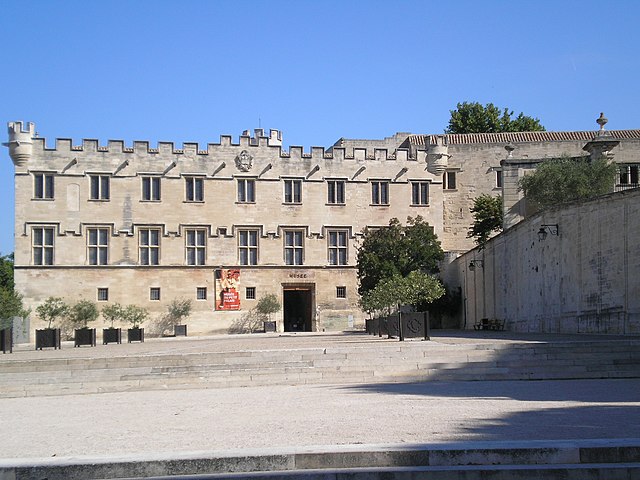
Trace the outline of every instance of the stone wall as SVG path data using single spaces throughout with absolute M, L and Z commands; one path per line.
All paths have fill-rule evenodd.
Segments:
M 461 287 L 463 294 L 463 314 L 461 325 L 469 330 L 481 318 L 495 318 L 507 321 L 507 330 L 526 332 L 640 334 L 640 208 L 640 188 L 608 195 L 589 202 L 571 204 L 535 215 L 490 240 L 483 250 L 475 249 L 459 257 L 450 264 L 446 273 L 450 285 Z M 543 240 L 537 233 L 544 227 L 548 235 Z M 558 225 L 558 235 L 551 234 L 554 225 Z M 469 268 L 473 260 L 475 268 Z

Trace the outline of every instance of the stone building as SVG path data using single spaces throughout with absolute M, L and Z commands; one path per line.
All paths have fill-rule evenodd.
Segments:
M 70 304 L 84 297 L 103 305 L 115 302 L 145 306 L 157 317 L 174 297 L 193 299 L 194 310 L 189 322 L 190 333 L 224 333 L 248 316 L 263 294 L 276 294 L 284 308 L 275 316 L 280 331 L 324 331 L 356 328 L 363 324 L 364 313 L 359 310 L 355 264 L 359 236 L 365 227 L 386 226 L 391 218 L 422 215 L 433 227 L 450 259 L 474 247 L 466 235 L 472 220 L 470 209 L 474 198 L 483 193 L 502 194 L 505 145 L 519 159 L 539 159 L 579 154 L 595 132 L 550 132 L 462 135 L 416 135 L 399 133 L 383 140 L 340 139 L 330 148 L 293 146 L 284 150 L 279 130 L 244 132 L 236 143 L 227 135 L 201 149 L 197 143 L 185 143 L 179 150 L 173 143 L 136 141 L 129 147 L 119 140 L 100 145 L 97 140 L 83 140 L 78 145 L 67 139 L 57 139 L 53 147 L 36 135 L 34 123 L 10 122 L 8 149 L 15 166 L 15 280 L 27 306 L 34 307 L 50 295 L 64 297 Z M 611 131 L 618 140 L 615 161 L 627 164 L 626 184 L 637 182 L 640 145 L 640 130 Z M 41 326 L 35 318 L 32 327 Z

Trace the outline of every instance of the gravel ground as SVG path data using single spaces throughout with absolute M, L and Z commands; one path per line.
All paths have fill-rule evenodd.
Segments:
M 3 433 L 0 437 L 0 458 L 103 457 L 134 454 L 178 454 L 204 451 L 368 444 L 415 444 L 472 441 L 545 440 L 640 438 L 640 379 L 623 380 L 519 381 L 483 382 L 435 382 L 406 384 L 283 386 L 137 392 L 52 397 L 0 399 L 0 421 Z

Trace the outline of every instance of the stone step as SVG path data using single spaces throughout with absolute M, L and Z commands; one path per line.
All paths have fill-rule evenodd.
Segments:
M 510 349 L 500 345 L 445 345 L 434 342 L 372 343 L 331 346 L 324 348 L 262 349 L 235 351 L 203 351 L 178 354 L 168 351 L 141 352 L 133 348 L 127 356 L 107 356 L 110 346 L 66 352 L 56 351 L 51 359 L 43 356 L 50 352 L 39 352 L 37 358 L 20 359 L 20 352 L 0 359 L 0 397 L 65 394 L 72 393 L 170 388 L 204 388 L 275 384 L 397 382 L 440 380 L 451 381 L 549 379 L 631 378 L 640 376 L 639 341 L 606 342 L 568 342 L 557 344 L 513 344 Z
M 473 442 L 446 445 L 398 446 L 378 446 L 352 445 L 327 449 L 307 447 L 291 450 L 240 451 L 185 454 L 171 458 L 166 455 L 107 458 L 61 458 L 38 460 L 0 459 L 0 478 L 26 480 L 46 478 L 72 480 L 88 478 L 144 478 L 167 479 L 196 474 L 198 478 L 246 478 L 363 479 L 459 479 L 463 480 L 510 479 L 561 479 L 577 480 L 628 479 L 637 478 L 640 473 L 640 439 L 610 440 L 503 442 Z

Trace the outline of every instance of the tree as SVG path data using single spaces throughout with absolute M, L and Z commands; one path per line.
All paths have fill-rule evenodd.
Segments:
M 106 306 L 102 308 L 101 313 L 105 321 L 109 322 L 112 328 L 114 328 L 114 324 L 116 321 L 120 321 L 124 320 L 125 314 L 124 307 L 120 304 L 116 302 L 116 303 Z
M 396 274 L 391 277 L 384 278 L 371 290 L 362 295 L 360 301 L 361 307 L 366 311 L 371 312 L 388 310 L 388 312 L 401 305 L 411 305 L 428 304 L 436 300 L 445 294 L 445 288 L 438 279 L 431 275 L 417 271 L 412 271 L 405 277 Z
M 29 315 L 30 311 L 24 309 L 22 299 L 22 295 L 15 291 L 14 286 L 14 267 L 13 254 L 0 256 L 0 328 L 3 328 L 11 324 L 10 318 L 15 317 L 25 317 Z
M 261 297 L 258 302 L 256 306 L 256 310 L 259 314 L 268 316 L 269 320 L 271 319 L 271 314 L 275 313 L 279 311 L 281 307 L 277 297 L 275 294 L 268 294 Z
M 130 304 L 123 308 L 122 314 L 124 319 L 131 324 L 133 328 L 137 328 L 148 318 L 149 314 L 148 310 L 144 308 L 134 304 Z M 190 304 L 189 306 L 189 312 L 183 316 L 188 316 L 190 309 Z
M 357 272 L 359 283 L 358 291 L 361 296 L 371 290 L 383 279 L 397 276 L 404 277 L 413 271 L 417 271 L 434 274 L 439 271 L 438 264 L 444 257 L 440 243 L 432 227 L 419 216 L 414 218 L 408 217 L 406 226 L 402 226 L 397 218 L 392 218 L 389 222 L 389 226 L 377 229 L 364 229 L 362 242 L 357 254 Z
M 175 299 L 171 301 L 167 308 L 167 315 L 172 325 L 179 325 L 184 319 L 188 318 L 191 312 L 192 306 L 192 301 L 188 299 L 180 298 L 182 299 Z
M 502 110 L 491 103 L 484 106 L 477 102 L 465 102 L 458 103 L 456 109 L 450 111 L 451 114 L 448 126 L 444 133 L 456 134 L 471 133 L 489 133 L 512 132 L 535 131 L 544 131 L 545 129 L 537 118 L 526 116 L 521 112 L 514 120 L 510 119 L 514 112 L 506 108 Z
M 518 181 L 518 190 L 524 192 L 525 197 L 535 208 L 544 209 L 560 204 L 573 201 L 585 201 L 612 192 L 615 178 L 618 173 L 618 166 L 601 159 L 592 161 L 589 157 L 581 157 L 573 158 L 566 155 L 561 158 L 546 160 L 541 163 L 533 173 L 526 175 Z
M 501 196 L 493 197 L 488 194 L 483 194 L 474 199 L 474 204 L 471 210 L 475 221 L 468 231 L 467 238 L 474 238 L 477 245 L 482 248 L 488 240 L 493 232 L 498 232 L 502 230 L 503 226 L 503 204 Z
M 76 327 L 87 328 L 88 323 L 96 320 L 99 315 L 99 311 L 95 303 L 89 300 L 81 300 L 72 306 L 69 312 L 70 318 L 72 322 Z
M 50 330 L 51 327 L 59 318 L 63 318 L 69 314 L 69 306 L 59 297 L 48 297 L 44 303 L 36 307 L 36 313 L 43 321 L 48 322 L 48 327 Z
M 13 252 L 12 254 L 0 256 L 0 288 L 4 289 L 13 290 L 14 286 L 14 257 Z

